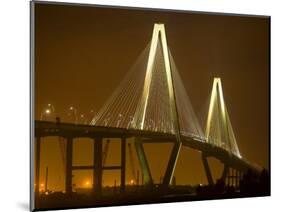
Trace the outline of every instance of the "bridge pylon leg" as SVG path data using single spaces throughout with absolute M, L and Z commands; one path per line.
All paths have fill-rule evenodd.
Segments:
M 163 179 L 163 183 L 162 184 L 164 188 L 167 188 L 171 182 L 173 176 L 177 161 L 178 157 L 181 147 L 181 142 L 175 142 L 175 143 L 173 147 L 171 155 L 167 166 L 165 174 Z
M 214 185 L 213 177 L 212 176 L 208 161 L 206 155 L 202 153 L 202 158 L 203 164 L 205 171 L 209 186 L 210 185 Z
M 147 160 L 144 150 L 142 142 L 140 137 L 136 137 L 135 140 L 135 146 L 138 159 L 139 160 L 142 172 L 144 184 L 147 185 L 152 185 L 153 183 L 152 177 L 151 174 Z
M 226 164 L 224 164 L 224 168 L 220 179 L 226 184 L 226 178 L 228 174 L 229 170 L 229 166 Z

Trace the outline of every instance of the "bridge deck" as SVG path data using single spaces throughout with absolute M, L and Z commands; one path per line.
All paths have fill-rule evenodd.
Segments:
M 143 143 L 152 143 L 175 142 L 176 140 L 175 135 L 161 132 L 156 132 L 130 129 L 107 127 L 88 125 L 75 124 L 67 123 L 61 123 L 42 121 L 35 121 L 35 137 L 59 136 L 64 137 L 81 138 L 86 137 L 94 139 L 98 137 L 105 138 L 119 138 L 142 137 Z M 244 172 L 250 169 L 255 172 L 260 172 L 261 168 L 253 165 L 244 159 L 240 158 L 235 155 L 230 153 L 226 150 L 220 147 L 215 146 L 208 143 L 195 137 L 182 135 L 181 138 L 183 146 L 191 148 L 201 152 L 208 157 L 213 157 L 219 160 L 223 163 L 228 165 L 236 169 Z

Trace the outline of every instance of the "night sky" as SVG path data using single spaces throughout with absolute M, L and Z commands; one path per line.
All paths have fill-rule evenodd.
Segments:
M 208 14 L 199 14 L 184 12 L 137 10 L 101 8 L 82 6 L 68 6 L 37 3 L 35 9 L 35 118 L 39 120 L 44 106 L 49 103 L 53 104 L 56 113 L 63 121 L 69 107 L 74 106 L 79 114 L 89 114 L 91 110 L 99 110 L 134 63 L 139 55 L 151 40 L 154 23 L 161 22 L 165 24 L 168 45 L 170 49 L 194 109 L 199 120 L 205 115 L 214 77 L 221 77 L 224 92 L 224 96 L 240 152 L 244 158 L 265 168 L 269 168 L 269 19 L 264 17 L 245 17 Z M 64 181 L 58 138 L 53 137 L 43 139 L 42 150 L 42 158 L 40 182 L 44 183 L 45 166 L 49 167 L 49 188 L 58 190 L 63 189 Z M 200 154 L 196 151 L 184 148 L 181 152 L 175 174 L 178 184 L 195 184 L 207 182 L 204 172 Z M 164 172 L 170 150 L 169 144 L 152 144 L 144 146 L 149 160 L 153 177 L 156 183 Z M 92 162 L 92 144 L 90 139 L 77 139 L 75 143 L 74 164 L 86 165 Z M 120 145 L 117 139 L 111 144 L 107 161 L 108 165 L 120 163 Z M 88 179 L 91 183 L 91 171 L 81 171 L 74 174 L 74 183 L 79 187 L 83 187 Z M 107 185 L 112 185 L 115 178 L 120 184 L 119 171 L 106 171 L 103 182 Z M 222 165 L 217 161 L 211 158 L 211 166 L 216 177 L 220 176 Z M 130 163 L 127 163 L 127 183 L 131 178 Z

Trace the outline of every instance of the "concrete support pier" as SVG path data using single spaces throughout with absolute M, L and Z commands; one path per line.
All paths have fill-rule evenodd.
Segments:
M 148 185 L 149 185 L 153 184 L 152 180 L 152 176 L 150 171 L 147 159 L 145 155 L 145 154 L 142 142 L 140 137 L 136 137 L 135 140 L 135 146 L 138 159 L 140 163 L 141 168 L 143 176 L 143 184 Z
M 69 137 L 67 138 L 66 139 L 66 164 L 65 187 L 66 194 L 71 194 L 72 192 L 72 167 L 73 149 L 73 138 Z
M 100 137 L 96 137 L 94 143 L 94 181 L 93 185 L 94 184 L 93 188 L 95 193 L 99 195 L 101 194 L 102 188 L 102 146 L 103 148 L 102 142 L 102 138 Z
M 35 160 L 36 158 L 35 165 L 35 193 L 36 197 L 38 197 L 40 190 L 40 181 L 39 183 L 40 177 L 40 165 L 41 149 L 41 139 L 42 138 L 38 137 L 36 139 L 36 148 L 35 155 L 36 153 Z
M 163 180 L 163 186 L 167 188 L 170 184 L 171 183 L 174 171 L 176 162 L 177 162 L 178 155 L 181 148 L 181 143 L 179 142 L 175 142 L 174 146 L 171 153 L 165 173 Z
M 121 183 L 120 188 L 121 192 L 124 192 L 125 191 L 126 175 L 126 138 L 121 138 Z
M 202 156 L 202 160 L 206 175 L 208 182 L 209 185 L 214 185 L 214 183 L 211 172 L 208 162 L 207 158 L 203 153 Z
M 224 184 L 227 185 L 226 178 L 227 180 L 226 176 L 227 177 L 229 170 L 229 166 L 226 164 L 224 164 L 224 167 L 221 178 L 222 181 L 226 183 Z

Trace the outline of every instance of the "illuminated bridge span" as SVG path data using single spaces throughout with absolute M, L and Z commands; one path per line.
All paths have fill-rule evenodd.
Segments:
M 151 42 L 139 57 L 137 61 L 104 106 L 88 125 L 83 125 L 35 121 L 35 135 L 37 139 L 37 150 L 36 185 L 39 185 L 40 149 L 40 138 L 47 136 L 58 136 L 66 138 L 66 193 L 72 193 L 72 170 L 79 169 L 94 169 L 94 188 L 96 192 L 100 192 L 102 187 L 102 169 L 121 169 L 121 189 L 125 190 L 126 139 L 134 138 L 136 151 L 144 179 L 144 183 L 148 185 L 153 184 L 151 174 L 143 147 L 143 143 L 155 143 L 170 142 L 174 143 L 162 183 L 166 188 L 171 182 L 177 162 L 178 156 L 182 146 L 192 148 L 202 152 L 202 159 L 209 185 L 214 183 L 208 163 L 207 157 L 215 157 L 225 165 L 221 178 L 223 181 L 230 175 L 237 179 L 250 168 L 254 173 L 260 171 L 241 157 L 224 99 L 222 85 L 220 78 L 214 78 L 205 130 L 203 131 L 194 112 L 185 88 L 167 44 L 164 24 L 155 24 Z M 72 148 L 73 138 L 86 137 L 94 139 L 94 161 L 92 166 L 72 166 Z M 121 166 L 102 166 L 102 138 L 121 138 Z

